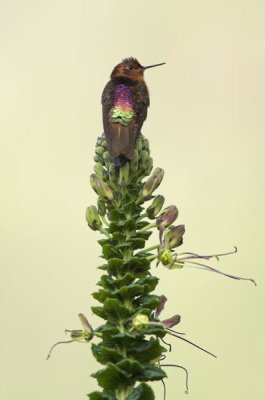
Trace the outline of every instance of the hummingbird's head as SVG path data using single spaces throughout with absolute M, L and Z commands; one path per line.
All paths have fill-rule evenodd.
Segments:
M 111 79 L 119 78 L 123 78 L 133 80 L 144 80 L 144 72 L 146 69 L 165 64 L 166 63 L 162 63 L 148 66 L 145 67 L 140 64 L 137 59 L 131 57 L 124 59 L 120 64 L 116 65 L 111 74 Z

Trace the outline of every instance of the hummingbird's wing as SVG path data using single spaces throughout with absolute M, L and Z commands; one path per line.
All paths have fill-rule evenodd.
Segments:
M 134 95 L 134 99 L 136 116 L 137 133 L 137 137 L 140 135 L 142 126 L 147 117 L 147 108 L 148 108 L 150 104 L 149 95 L 148 89 L 144 81 L 138 81 L 135 87 Z
M 131 88 L 125 88 L 125 91 L 130 89 L 133 102 L 133 106 L 131 110 L 128 111 L 114 107 L 114 94 L 119 83 L 110 81 L 106 84 L 102 96 L 103 125 L 109 152 L 111 157 L 114 159 L 118 157 L 123 156 L 128 159 L 132 158 L 135 146 L 135 142 L 140 133 L 142 126 L 147 114 L 147 106 L 144 102 L 140 101 L 140 92 L 137 87 L 138 83 Z

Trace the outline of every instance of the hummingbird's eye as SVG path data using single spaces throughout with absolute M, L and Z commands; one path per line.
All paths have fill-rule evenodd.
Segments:
M 132 65 L 128 65 L 130 66 L 127 66 L 127 70 L 133 71 L 131 70 L 133 70 L 133 66 Z

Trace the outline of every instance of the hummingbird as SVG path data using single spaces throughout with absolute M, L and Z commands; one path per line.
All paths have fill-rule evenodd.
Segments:
M 140 134 L 143 123 L 147 116 L 147 109 L 150 103 L 148 89 L 144 79 L 144 70 L 165 64 L 161 63 L 143 67 L 136 58 L 129 57 L 125 59 L 114 67 L 109 80 L 103 91 L 101 100 L 102 104 L 103 122 L 104 132 L 107 144 L 107 148 L 111 158 L 116 165 L 120 166 L 127 160 L 132 159 L 135 147 L 136 140 Z

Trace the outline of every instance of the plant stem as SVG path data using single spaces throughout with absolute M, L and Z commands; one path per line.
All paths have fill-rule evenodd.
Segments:
M 152 246 L 145 249 L 135 254 L 137 255 L 144 254 L 144 253 L 148 253 L 153 250 L 158 249 L 160 245 L 158 244 L 153 246 Z

